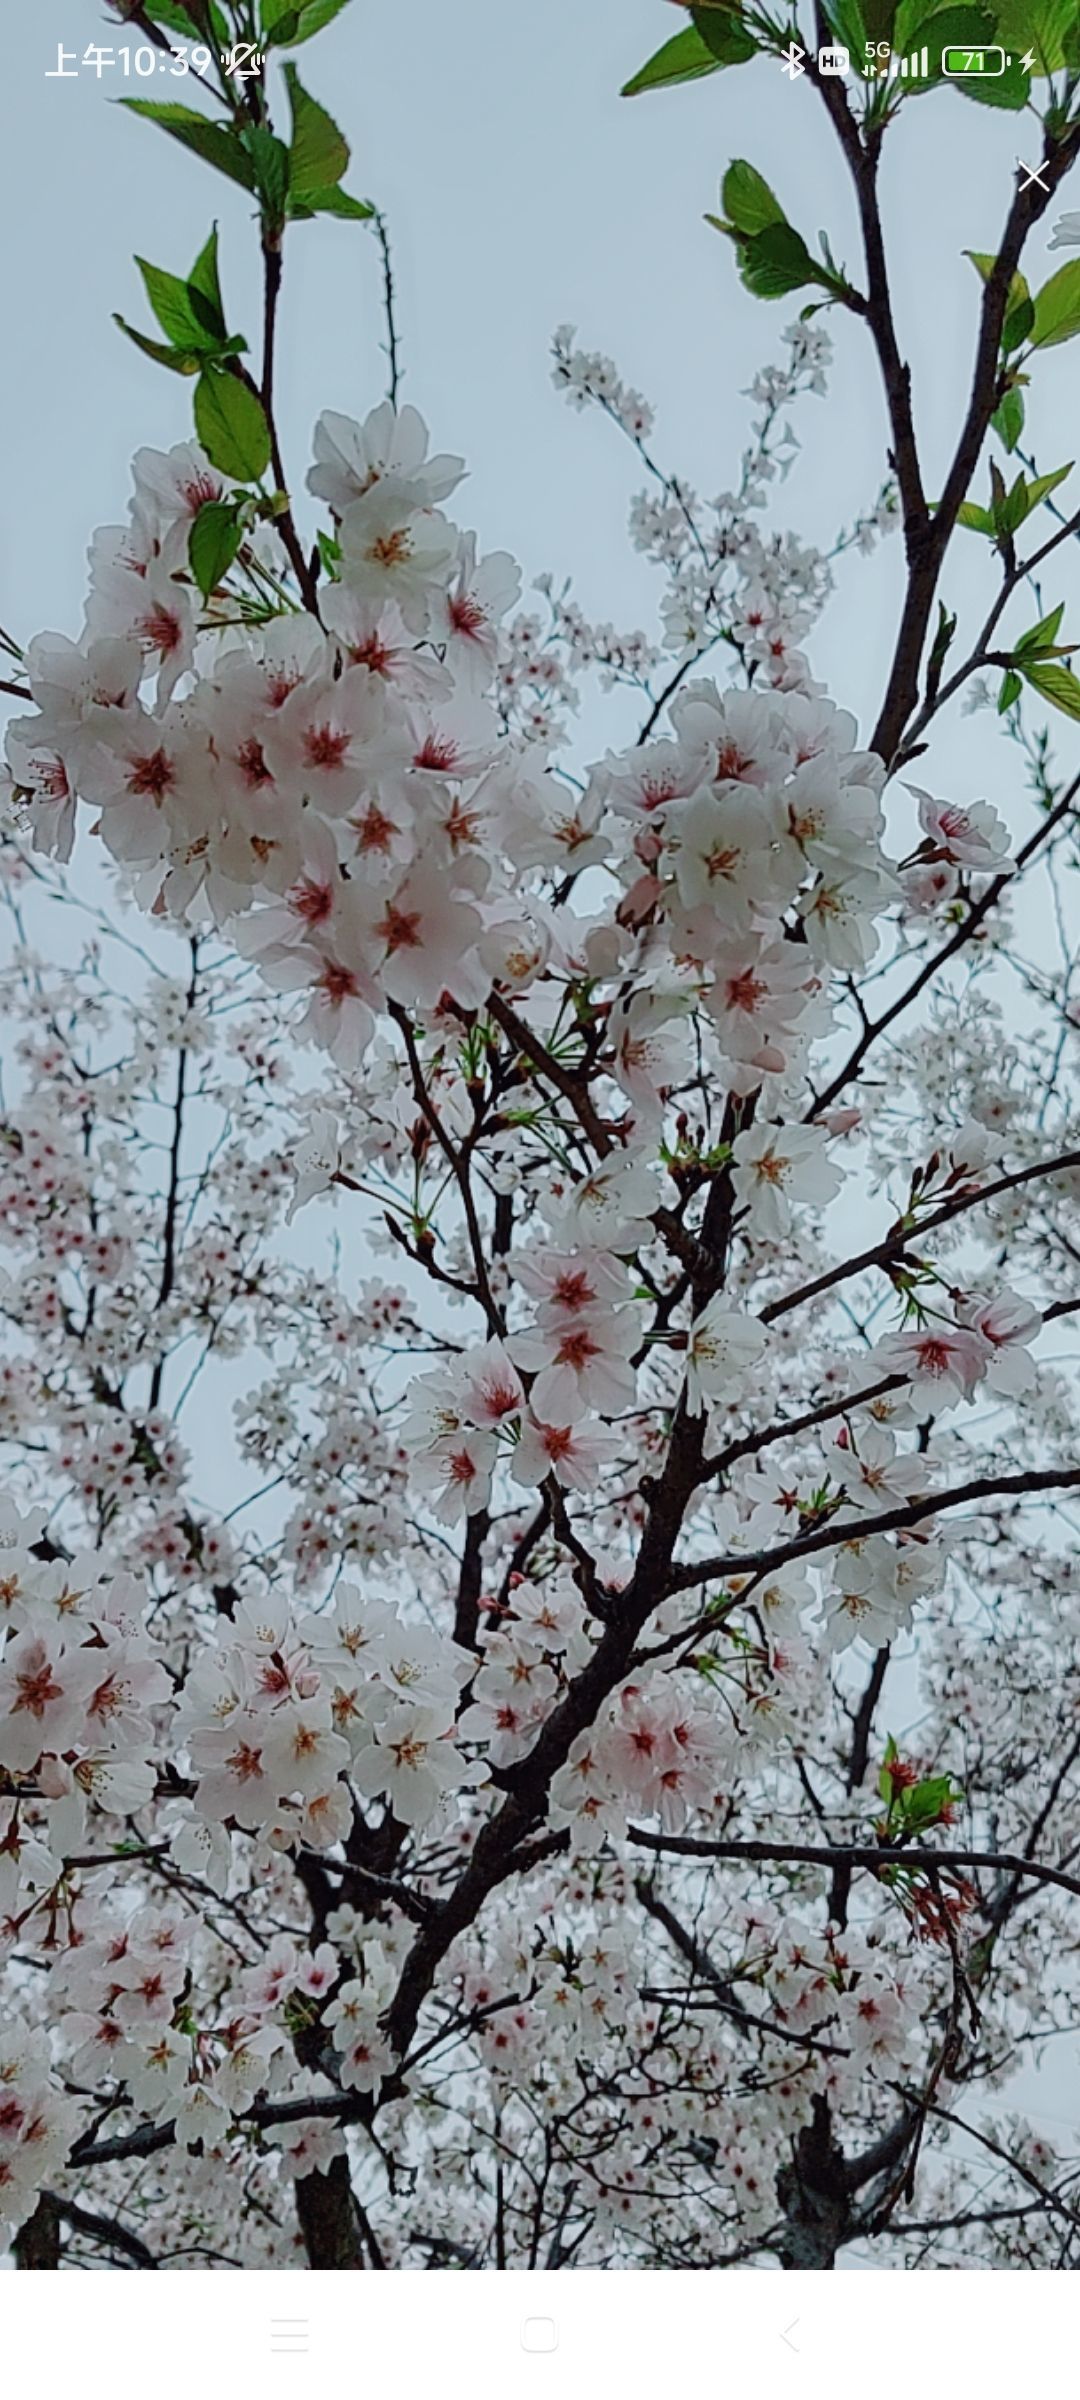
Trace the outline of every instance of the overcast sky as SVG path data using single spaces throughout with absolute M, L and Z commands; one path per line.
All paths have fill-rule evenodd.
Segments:
M 396 255 L 406 394 L 428 417 L 436 446 L 465 453 L 471 476 L 457 503 L 488 543 L 513 549 L 526 573 L 571 573 L 585 612 L 654 629 L 657 579 L 624 541 L 626 501 L 641 477 L 612 425 L 571 412 L 549 382 L 548 341 L 555 323 L 570 321 L 657 404 L 656 453 L 708 492 L 733 481 L 748 419 L 742 392 L 758 362 L 775 355 L 795 303 L 754 301 L 738 284 L 729 246 L 702 222 L 730 156 L 749 155 L 809 237 L 826 226 L 838 258 L 858 267 L 858 242 L 845 171 L 816 96 L 769 60 L 666 93 L 621 101 L 618 86 L 681 20 L 662 0 L 407 0 L 358 0 L 298 57 L 306 79 L 336 113 L 354 148 L 350 185 L 387 211 Z M 254 332 L 257 301 L 248 197 L 114 104 L 125 91 L 176 97 L 183 87 L 166 74 L 139 85 L 115 71 L 50 79 L 58 48 L 124 39 L 94 0 L 39 0 L 5 16 L 2 90 L 8 367 L 0 400 L 6 459 L 0 616 L 22 639 L 42 625 L 78 630 L 88 531 L 125 513 L 132 450 L 189 435 L 191 387 L 142 359 L 111 324 L 112 312 L 149 322 L 132 251 L 183 272 L 218 213 L 229 320 Z M 994 249 L 1025 121 L 943 91 L 911 102 L 887 147 L 883 184 L 903 345 L 912 360 L 931 489 L 940 481 L 967 380 L 979 285 L 963 249 Z M 315 415 L 326 405 L 361 414 L 382 394 L 376 247 L 364 228 L 318 221 L 289 234 L 279 402 L 290 480 L 302 482 Z M 883 471 L 883 417 L 862 326 L 834 311 L 837 357 L 830 400 L 802 405 L 803 458 L 779 498 L 776 517 L 826 545 L 841 520 L 872 501 Z M 814 645 L 814 670 L 867 719 L 879 697 L 901 561 L 895 542 L 872 568 L 852 560 Z M 1034 425 L 1040 465 L 1069 457 L 1071 351 L 1044 359 Z M 941 752 L 971 779 L 1001 754 L 971 721 Z M 975 593 L 987 556 L 973 536 L 952 582 Z M 590 710 L 582 735 L 615 733 Z

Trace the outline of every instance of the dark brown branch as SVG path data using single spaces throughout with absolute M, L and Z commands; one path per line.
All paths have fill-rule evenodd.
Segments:
M 387 396 L 392 407 L 397 408 L 400 378 L 395 308 L 395 289 L 388 232 L 385 215 L 377 208 L 373 214 L 372 221 L 382 258 L 384 310 L 387 333 L 386 347 L 389 369 Z
M 889 1028 L 904 1012 L 948 962 L 961 951 L 1011 883 L 1072 810 L 1080 787 L 1080 775 L 1074 777 L 1052 810 L 1042 820 L 1007 869 L 995 876 L 954 933 L 923 965 L 903 992 L 876 1018 L 868 1020 L 845 1063 L 823 1092 L 817 1095 L 807 1117 L 815 1117 L 830 1105 L 860 1071 L 865 1056 L 881 1033 Z
M 116 2217 L 91 2211 L 74 2202 L 46 2190 L 41 2196 L 42 2201 L 51 2203 L 61 2221 L 73 2231 L 103 2247 L 128 2258 L 139 2268 L 153 2270 L 159 2267 L 160 2261 L 147 2244 Z
M 659 1853 L 715 1859 L 833 1866 L 842 1863 L 877 1874 L 883 1869 L 898 1867 L 922 1873 L 938 1870 L 984 1869 L 1003 1875 L 1025 1876 L 1080 1896 L 1080 1878 L 1050 1863 L 1027 1859 L 1016 1853 L 951 1848 L 938 1850 L 913 1846 L 857 1844 L 800 1844 L 750 1839 L 726 1841 L 707 1837 L 654 1834 L 645 1829 L 629 1828 L 628 1839 L 636 1845 Z
M 875 1517 L 843 1517 L 768 1551 L 727 1554 L 670 1570 L 666 1584 L 667 1594 L 692 1587 L 702 1582 L 775 1571 L 790 1561 L 838 1546 L 851 1539 L 863 1540 L 873 1534 L 908 1530 L 924 1520 L 973 1500 L 1010 1496 L 1028 1496 L 1080 1487 L 1080 1468 L 1057 1468 L 999 1476 L 985 1475 L 900 1506 Z
M 897 1226 L 876 1244 L 834 1266 L 816 1278 L 768 1305 L 761 1313 L 762 1323 L 771 1323 L 801 1304 L 875 1266 L 886 1267 L 915 1241 L 922 1242 L 932 1232 L 957 1217 L 1010 1191 L 1053 1175 L 1080 1167 L 1080 1150 L 1072 1149 L 996 1178 L 993 1182 L 960 1192 L 944 1201 L 917 1224 Z
M 846 1778 L 847 1791 L 850 1797 L 861 1788 L 867 1769 L 873 1718 L 883 1686 L 891 1654 L 889 1645 L 877 1649 L 868 1679 L 852 1723 L 852 1738 Z M 830 1917 L 842 1928 L 846 1925 L 853 1869 L 851 1860 L 842 1860 L 834 1869 L 829 1904 Z

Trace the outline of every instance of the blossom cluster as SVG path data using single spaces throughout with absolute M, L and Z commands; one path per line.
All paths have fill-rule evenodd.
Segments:
M 823 2097 L 866 2129 L 893 2083 L 925 2060 L 954 1920 L 928 1889 L 872 1881 L 851 1924 L 822 1877 L 750 1903 L 669 1878 L 690 1919 L 726 2025 L 671 1997 L 671 1910 L 640 1871 L 648 1848 L 788 1826 L 823 1777 L 834 1825 L 866 1840 L 869 1797 L 845 1778 L 857 1645 L 881 1658 L 937 1608 L 959 1612 L 951 1564 L 976 1537 L 936 1512 L 974 1419 L 1071 1420 L 1033 1354 L 1044 1312 L 996 1258 L 951 1258 L 952 1216 L 988 1189 L 991 1233 L 1009 1226 L 1003 1096 L 965 1028 L 963 1104 L 940 1028 L 924 1032 L 931 1124 L 893 1129 L 905 1082 L 819 1102 L 853 980 L 889 972 L 954 909 L 1005 884 L 1011 843 L 997 810 L 912 788 L 897 797 L 903 855 L 886 854 L 883 763 L 812 680 L 800 644 L 829 588 L 829 562 L 753 524 L 791 449 L 783 412 L 825 375 L 827 337 L 805 325 L 752 394 L 760 413 L 739 489 L 706 506 L 670 477 L 635 507 L 636 538 L 670 577 L 664 626 L 680 671 L 665 715 L 651 694 L 657 647 L 587 620 L 548 582 L 549 623 L 515 614 L 520 576 L 444 512 L 461 475 L 410 408 L 319 419 L 308 490 L 324 512 L 314 591 L 297 591 L 276 534 L 249 533 L 218 589 L 200 600 L 188 548 L 199 511 L 233 495 L 197 445 L 137 455 L 130 522 L 95 537 L 84 632 L 30 644 L 27 713 L 7 729 L 9 771 L 34 861 L 68 858 L 83 804 L 124 889 L 191 957 L 152 993 L 119 1060 L 94 955 L 66 1013 L 43 963 L 21 957 L 25 1093 L 3 1113 L 0 1230 L 13 1267 L 0 1292 L 15 1351 L 0 1372 L 0 1423 L 23 1491 L 46 1480 L 57 1504 L 0 1525 L 0 1946 L 33 2024 L 0 2053 L 0 2222 L 17 2228 L 98 2107 L 162 2138 L 156 2201 L 180 2251 L 208 2193 L 243 2257 L 288 2259 L 281 2191 L 344 2158 L 375 2194 L 386 2261 L 467 2254 L 479 2124 L 529 2178 L 543 2143 L 558 2226 L 583 2208 L 594 2255 L 661 2256 L 672 2209 L 695 2264 L 724 2227 L 762 2232 L 775 2206 L 775 2158 Z M 230 1364 L 258 1350 L 232 1414 L 238 1471 L 257 1487 L 223 1518 L 196 1496 L 206 1445 L 185 1409 L 194 1350 Z M 645 734 L 574 777 L 552 761 L 581 668 L 648 693 Z M 887 1298 L 821 1261 L 865 1141 L 897 1205 L 876 1257 Z M 366 1246 L 403 1281 L 293 1260 L 294 1212 L 322 1194 L 372 1203 Z M 611 369 L 558 339 L 556 379 L 645 444 L 650 414 Z M 933 1736 L 994 1731 L 958 1612 Z M 643 1599 L 637 1539 L 680 1444 L 679 1526 Z M 172 1113 L 163 1193 L 130 1164 L 162 1106 Z M 476 1913 L 442 1906 L 485 1872 L 518 1808 L 514 1840 Z M 416 2046 L 401 1994 L 434 1949 Z M 721 643 L 740 683 L 697 672 Z M 36 1944 L 45 1994 L 21 1989 Z M 349 2134 L 379 2116 L 381 2150 Z M 296 1086 L 296 1034 L 314 1079 Z

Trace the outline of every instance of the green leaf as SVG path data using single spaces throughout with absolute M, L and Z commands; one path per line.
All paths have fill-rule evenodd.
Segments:
M 1030 297 L 1026 294 L 1016 305 L 1009 304 L 1002 328 L 1001 341 L 1001 352 L 1006 355 L 1019 348 L 1032 332 L 1035 320 L 1035 309 Z
M 1080 260 L 1072 260 L 1060 268 L 1041 289 L 1034 301 L 1034 322 L 1031 338 L 1033 349 L 1054 346 L 1073 337 L 1080 329 Z
M 947 654 L 955 635 L 958 620 L 956 614 L 947 611 L 943 602 L 938 600 L 938 620 L 927 668 L 927 698 L 932 699 L 936 698 Z
M 175 0 L 153 0 L 152 13 L 154 21 L 166 29 L 180 34 L 190 41 L 200 42 L 203 36 L 183 6 L 175 4 Z
M 1024 475 L 1020 474 L 1007 492 L 1003 488 L 1000 477 L 995 481 L 996 470 L 992 466 L 991 475 L 994 492 L 993 518 L 996 531 L 1000 537 L 1008 539 L 1019 529 L 1028 514 L 1031 505 Z
M 1022 471 L 1007 490 L 996 463 L 992 460 L 990 466 L 992 505 L 990 511 L 972 502 L 964 502 L 958 512 L 958 523 L 967 528 L 1003 541 L 1010 539 L 1036 507 L 1063 482 L 1072 470 L 1072 462 L 1028 484 Z
M 289 152 L 289 198 L 312 207 L 314 198 L 339 182 L 349 163 L 350 153 L 348 144 L 332 118 L 305 90 L 292 63 L 285 64 L 284 73 L 292 114 L 292 136 Z
M 1017 113 L 1026 107 L 1030 98 L 1031 84 L 1030 78 L 1021 67 L 1018 57 L 1013 57 L 1002 73 L 995 76 L 949 77 L 948 82 L 960 95 L 981 105 Z
M 1038 505 L 1068 477 L 1072 470 L 1073 461 L 1045 476 L 1037 478 L 1028 486 L 1028 513 Z
M 621 96 L 626 97 L 679 84 L 720 71 L 721 62 L 709 48 L 695 26 L 691 25 L 668 40 L 622 88 Z
M 770 225 L 787 222 L 784 212 L 771 189 L 757 170 L 746 160 L 736 159 L 730 165 L 723 179 L 721 190 L 722 205 L 727 219 L 736 232 L 744 236 L 754 235 Z
M 310 39 L 334 19 L 347 4 L 349 0 L 262 0 L 261 15 L 263 38 L 279 47 L 296 47 Z
M 1069 62 L 1067 56 L 1069 36 L 1076 26 L 1074 0 L 996 0 L 997 36 L 1004 45 L 1022 51 L 1034 48 L 1039 62 L 1038 71 L 1044 75 L 1057 71 Z
M 200 352 L 214 347 L 213 341 L 196 315 L 189 298 L 187 285 L 182 279 L 156 268 L 137 256 L 135 262 L 141 273 L 150 305 L 159 324 L 171 343 Z
M 367 220 L 375 216 L 374 204 L 353 197 L 335 185 L 321 192 L 311 194 L 306 202 L 294 208 L 292 213 L 298 217 L 323 213 L 350 220 Z
M 190 376 L 199 373 L 205 361 L 202 355 L 158 343 L 127 323 L 119 314 L 114 313 L 113 321 L 140 350 L 156 362 L 182 375 Z
M 747 289 L 760 298 L 777 298 L 808 283 L 829 280 L 813 259 L 801 235 L 786 221 L 769 224 L 739 244 L 739 262 L 742 279 Z
M 1022 273 L 1015 272 L 1010 281 L 1003 324 L 1002 347 L 1013 348 L 1026 337 L 1030 328 L 1026 323 L 1014 341 L 1010 339 L 1006 345 L 1005 337 L 1014 319 L 1021 319 L 1026 305 L 1030 305 L 1029 285 Z M 988 282 L 997 263 L 995 255 L 968 250 L 963 253 L 971 260 L 984 283 Z
M 928 72 L 926 76 L 906 76 L 899 88 L 902 95 L 941 87 L 941 53 L 946 46 L 978 48 L 995 39 L 995 18 L 984 8 L 960 5 L 942 7 L 909 1 L 897 11 L 893 45 L 898 56 L 916 54 L 925 46 L 928 52 Z
M 206 243 L 196 260 L 188 279 L 189 288 L 205 301 L 224 340 L 226 333 L 226 327 L 218 269 L 218 232 L 216 222 Z
M 204 602 L 208 600 L 229 570 L 239 550 L 242 538 L 242 530 L 233 504 L 221 501 L 205 503 L 199 510 L 192 524 L 189 539 L 189 559 L 192 571 Z
M 1022 685 L 1020 677 L 1011 669 L 1004 675 L 998 698 L 997 708 L 1000 715 L 1004 715 L 1014 705 L 1021 695 Z
M 1020 638 L 1015 645 L 1015 653 L 1017 657 L 1026 653 L 1053 649 L 1064 613 L 1064 601 Z
M 249 191 L 255 188 L 254 168 L 240 136 L 233 127 L 216 122 L 198 112 L 176 103 L 124 98 L 118 104 L 160 125 L 174 138 Z
M 853 58 L 862 60 L 868 35 L 865 18 L 858 0 L 825 0 L 824 15 L 828 27 L 840 43 L 847 47 Z
M 228 477 L 243 482 L 257 482 L 265 472 L 271 457 L 271 440 L 265 413 L 258 395 L 238 376 L 209 365 L 200 376 L 195 395 L 195 419 L 197 434 L 212 464 Z
M 1073 719 L 1080 719 L 1080 680 L 1070 670 L 1051 661 L 1023 665 L 1020 670 L 1026 682 L 1055 707 Z
M 757 44 L 743 21 L 738 0 L 729 5 L 727 0 L 706 0 L 706 4 L 692 7 L 690 12 L 692 24 L 719 65 L 724 66 L 746 63 L 756 52 Z
M 289 180 L 289 153 L 286 145 L 265 126 L 249 125 L 244 128 L 242 138 L 254 167 L 256 189 L 267 217 L 279 228 L 284 225 L 287 211 Z
M 896 0 L 862 0 L 862 14 L 865 22 L 866 38 L 874 42 L 892 41 L 896 12 Z
M 296 41 L 305 42 L 320 31 L 347 5 L 347 0 L 304 0 L 300 13 L 300 26 Z
M 1001 440 L 1006 451 L 1010 453 L 1015 449 L 1024 427 L 1024 398 L 1018 387 L 1012 386 L 1006 392 L 991 419 L 991 426 Z
M 197 286 L 152 265 L 136 256 L 151 307 L 162 330 L 173 344 L 183 349 L 215 355 L 227 337 L 220 307 Z
M 902 1791 L 900 1797 L 901 1811 L 907 1826 L 927 1826 L 938 1821 L 950 1802 L 957 1796 L 949 1774 L 924 1779 L 909 1789 Z

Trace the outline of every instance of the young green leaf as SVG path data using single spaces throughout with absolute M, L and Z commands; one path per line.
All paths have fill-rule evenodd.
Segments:
M 953 46 L 976 49 L 995 39 L 994 17 L 984 8 L 972 5 L 935 6 L 933 0 L 903 0 L 897 11 L 893 37 L 893 47 L 898 56 L 908 55 L 909 69 L 901 88 L 904 95 L 940 87 L 941 54 L 944 48 Z M 926 76 L 913 71 L 918 53 L 924 47 L 928 53 Z
M 756 52 L 756 42 L 743 21 L 739 0 L 705 0 L 705 4 L 690 8 L 692 24 L 719 65 L 726 66 L 746 63 Z
M 130 325 L 118 314 L 114 312 L 113 321 L 140 350 L 156 362 L 182 375 L 191 376 L 200 372 L 205 362 L 201 354 L 173 347 L 157 342 Z
M 125 98 L 119 104 L 163 127 L 171 136 L 249 191 L 255 189 L 255 172 L 240 135 L 233 127 L 219 123 L 178 103 Z
M 262 0 L 261 14 L 262 36 L 265 42 L 281 47 L 296 47 L 310 39 L 334 19 L 347 4 L 349 0 Z
M 1074 719 L 1080 719 L 1080 680 L 1069 669 L 1051 661 L 1021 665 L 1020 671 L 1027 683 L 1061 712 Z
M 211 312 L 211 320 L 216 326 L 223 340 L 227 334 L 218 269 L 218 233 L 216 222 L 206 243 L 196 260 L 188 279 L 190 289 L 201 296 Z
M 1002 336 L 1002 351 L 1009 351 L 1018 346 L 1031 332 L 1032 317 L 1027 313 L 1031 306 L 1029 286 L 1023 274 L 1017 271 L 1012 276 L 1007 297 Z M 996 255 L 968 250 L 963 253 L 971 260 L 984 283 L 988 281 L 996 264 Z
M 1013 46 L 1018 50 L 1034 49 L 1039 64 L 1037 71 L 1044 75 L 1056 72 L 1069 62 L 1067 53 L 1069 33 L 1077 27 L 1074 0 L 996 0 L 997 39 L 1007 47 Z
M 1022 67 L 1018 56 L 1011 56 L 1002 73 L 949 79 L 950 88 L 981 105 L 1017 112 L 1026 107 L 1030 98 L 1031 80 Z
M 1023 430 L 1025 413 L 1022 392 L 1014 386 L 1006 391 L 991 419 L 991 426 L 1001 440 L 1006 451 L 1010 453 L 1015 449 Z
M 1028 510 L 1024 513 L 1029 513 L 1066 480 L 1072 470 L 1073 462 L 1068 462 L 1065 466 L 1046 475 L 1035 479 L 1028 487 Z
M 1034 306 L 1029 296 L 1025 295 L 1015 306 L 1009 305 L 1003 324 L 1001 338 L 1001 349 L 1003 354 L 1007 355 L 1022 345 L 1032 333 L 1035 320 Z
M 1030 510 L 1029 492 L 1023 472 L 1016 478 L 1013 485 L 1006 491 L 1000 475 L 992 464 L 991 479 L 994 492 L 993 517 L 995 529 L 999 537 L 1009 539 L 1020 527 Z
M 900 1794 L 901 1813 L 908 1829 L 925 1828 L 938 1822 L 952 1801 L 958 1797 L 949 1774 L 924 1779 Z
M 212 464 L 231 479 L 247 483 L 260 480 L 270 462 L 271 442 L 266 416 L 258 395 L 238 376 L 213 366 L 207 366 L 200 376 L 195 395 L 195 418 L 197 434 Z
M 348 4 L 348 0 L 304 0 L 300 13 L 300 27 L 296 38 L 298 42 L 305 42 L 319 32 Z
M 945 8 L 909 0 L 909 6 L 898 11 L 895 47 L 900 52 L 909 51 L 917 44 L 929 49 L 930 74 L 921 87 L 940 86 L 939 69 L 944 48 L 978 50 L 996 42 L 1009 51 L 999 26 L 1001 0 L 992 0 L 988 6 L 971 5 L 969 0 Z M 1027 103 L 1031 82 L 1018 57 L 1007 56 L 1001 74 L 951 77 L 948 83 L 965 97 L 1014 111 Z M 1030 37 L 1026 34 L 1015 43 L 1018 54 L 1026 50 Z
M 349 146 L 333 119 L 305 90 L 293 65 L 289 62 L 283 68 L 292 114 L 292 136 L 289 151 L 289 195 L 291 200 L 310 207 L 315 196 L 338 184 L 349 163 Z
M 193 521 L 189 538 L 189 562 L 203 600 L 207 601 L 228 572 L 240 548 L 242 532 L 234 506 L 229 502 L 215 501 L 202 505 Z
M 1035 297 L 1031 341 L 1034 348 L 1054 346 L 1073 337 L 1080 329 L 1080 260 L 1072 260 L 1058 270 Z
M 998 713 L 1003 716 L 1014 705 L 1021 695 L 1022 685 L 1020 677 L 1011 668 L 1004 675 L 997 703 Z
M 720 71 L 721 62 L 710 49 L 695 26 L 691 25 L 668 40 L 622 88 L 621 97 L 630 97 L 648 91 L 669 87 Z
M 286 46 L 291 43 L 298 28 L 301 9 L 301 0 L 260 0 L 260 36 L 266 44 L 276 43 L 280 46 Z
M 768 184 L 756 169 L 745 159 L 735 159 L 729 167 L 721 185 L 721 200 L 726 217 L 734 231 L 743 236 L 750 236 L 770 225 L 787 223 L 785 213 Z
M 760 298 L 778 298 L 808 283 L 829 280 L 813 259 L 801 235 L 786 221 L 768 224 L 739 244 L 739 262 L 741 277 L 747 289 Z
M 947 611 L 943 602 L 939 600 L 937 626 L 927 668 L 927 697 L 931 700 L 936 698 L 947 653 L 955 635 L 958 620 L 956 614 Z
M 257 192 L 266 216 L 279 230 L 284 224 L 287 212 L 289 181 L 289 153 L 286 145 L 265 126 L 248 124 L 243 130 L 242 139 L 253 164 Z
M 220 308 L 194 284 L 156 267 L 144 259 L 135 257 L 150 303 L 159 324 L 170 342 L 182 349 L 216 355 L 227 336 Z
M 187 10 L 175 0 L 154 0 L 152 13 L 155 22 L 167 30 L 178 33 L 188 41 L 199 42 L 203 37 Z
M 373 204 L 353 197 L 335 185 L 309 196 L 306 202 L 292 207 L 293 217 L 304 218 L 317 214 L 329 214 L 340 218 L 354 220 L 369 220 L 375 213 Z
M 1051 650 L 1056 642 L 1064 612 L 1064 601 L 1015 642 L 1015 653 L 1018 657 L 1024 653 Z

